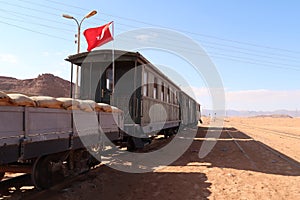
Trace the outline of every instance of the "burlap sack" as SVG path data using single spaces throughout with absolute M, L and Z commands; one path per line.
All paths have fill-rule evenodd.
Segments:
M 97 103 L 96 110 L 97 111 L 108 112 L 112 112 L 112 107 L 110 105 L 103 103 Z
M 5 93 L 1 91 L 0 92 L 0 106 L 9 106 L 13 104 L 10 102 L 10 100 L 9 96 Z
M 87 111 L 85 112 L 90 112 L 94 111 L 95 107 L 95 102 L 91 100 L 79 100 L 79 106 L 80 110 Z
M 99 103 L 96 103 L 95 106 L 95 111 L 98 112 L 104 112 L 103 106 L 99 105 Z
M 0 92 L 0 101 L 3 102 L 8 102 L 10 100 L 9 96 L 5 93 L 1 91 Z
M 21 94 L 6 94 L 9 96 L 10 100 L 11 103 L 16 106 L 25 106 L 32 107 L 36 106 L 36 103 L 29 97 L 25 95 Z
M 69 110 L 72 110 L 76 108 L 78 109 L 79 101 L 76 99 L 69 98 L 65 98 L 61 97 L 63 98 L 55 98 L 59 101 L 62 102 L 62 107 Z M 67 108 L 72 107 L 69 109 Z
M 14 106 L 14 104 L 10 102 L 4 101 L 3 102 L 0 98 L 0 106 Z
M 31 99 L 35 101 L 38 107 L 49 108 L 63 108 L 62 106 L 63 102 L 59 101 L 53 97 L 45 96 L 34 96 L 29 98 L 31 98 Z
M 64 109 L 69 110 L 80 110 L 79 105 L 80 104 L 76 105 L 72 105 Z
M 112 106 L 111 106 L 113 114 L 114 113 L 122 113 L 124 112 L 120 109 L 116 107 Z

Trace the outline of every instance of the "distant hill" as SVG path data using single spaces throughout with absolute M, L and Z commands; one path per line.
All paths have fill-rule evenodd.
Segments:
M 226 110 L 226 116 L 231 117 L 247 117 L 266 116 L 283 116 L 288 117 L 286 116 L 293 117 L 300 117 L 300 109 L 299 111 L 295 110 L 296 111 L 285 110 L 267 111 L 244 111 L 230 110 Z M 214 116 L 214 114 L 215 112 L 217 116 L 219 112 L 218 111 L 214 112 L 215 111 L 203 109 L 202 111 L 202 115 L 209 116 Z
M 259 115 L 251 117 L 252 118 L 265 118 L 269 117 L 274 118 L 293 118 L 293 117 L 289 115 L 277 114 L 273 114 L 271 115 Z
M 38 78 L 20 80 L 15 78 L 9 77 L 0 76 L 0 90 L 5 92 L 8 93 L 20 93 L 25 94 L 30 96 L 35 95 L 40 95 L 56 97 L 70 97 L 70 82 L 59 77 L 55 76 L 51 74 L 43 74 L 36 77 Z

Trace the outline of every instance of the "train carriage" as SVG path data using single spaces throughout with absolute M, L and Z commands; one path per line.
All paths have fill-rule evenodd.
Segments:
M 125 132 L 137 137 L 128 137 L 133 139 L 136 147 L 142 148 L 145 142 L 148 142 L 147 138 L 157 134 L 159 132 L 167 136 L 176 132 L 180 125 L 188 126 L 186 125 L 196 124 L 199 118 L 197 116 L 199 105 L 195 100 L 186 94 L 173 82 L 138 52 L 132 52 L 117 50 L 96 50 L 91 52 L 87 52 L 70 56 L 66 60 L 81 67 L 80 99 L 92 99 L 98 102 L 103 102 L 120 108 L 124 111 L 125 119 Z

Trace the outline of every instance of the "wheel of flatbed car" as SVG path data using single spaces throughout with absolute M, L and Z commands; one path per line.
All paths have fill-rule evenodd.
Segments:
M 0 172 L 0 181 L 4 178 L 5 174 L 5 172 Z
M 36 188 L 40 189 L 44 189 L 48 188 L 53 184 L 51 180 L 52 179 L 51 175 L 48 164 L 49 166 L 50 160 L 46 158 L 48 157 L 46 156 L 45 156 L 38 158 L 35 162 L 32 171 L 32 181 Z
M 63 180 L 63 175 L 57 172 L 53 167 L 54 163 L 57 163 L 55 156 L 44 156 L 37 159 L 34 164 L 32 171 L 32 181 L 35 187 L 39 189 L 46 189 Z
M 132 137 L 129 137 L 127 141 L 127 151 L 131 151 L 131 152 L 136 150 L 136 146 L 135 145 Z

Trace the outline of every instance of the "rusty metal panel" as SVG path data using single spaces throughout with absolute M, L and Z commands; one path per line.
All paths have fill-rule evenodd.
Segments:
M 63 139 L 47 140 L 36 142 L 25 143 L 24 146 L 24 151 L 22 154 L 21 158 L 18 159 L 20 160 L 24 160 L 33 158 L 41 156 L 65 151 L 69 149 L 69 140 L 66 138 Z
M 25 124 L 27 124 L 27 128 L 26 137 L 30 138 L 30 142 L 42 141 L 63 138 L 68 138 L 70 133 L 72 133 L 71 116 L 71 111 L 61 109 L 39 108 L 28 108 L 28 114 L 25 120 Z
M 99 119 L 100 125 L 102 129 L 105 133 L 112 132 L 118 132 L 118 115 L 120 115 L 119 113 L 115 113 L 99 112 Z
M 5 145 L 19 144 L 19 139 L 24 136 L 23 127 L 23 119 L 24 107 L 20 107 L 0 106 L 0 147 L 4 145 Z
M 100 135 L 98 129 L 98 117 L 96 112 L 87 112 L 79 110 L 75 110 L 73 114 L 74 122 L 74 138 L 80 137 L 80 141 L 81 141 L 83 145 L 88 146 L 92 145 L 98 142 L 100 138 Z M 79 144 L 80 145 L 79 143 L 74 144 L 75 146 Z

